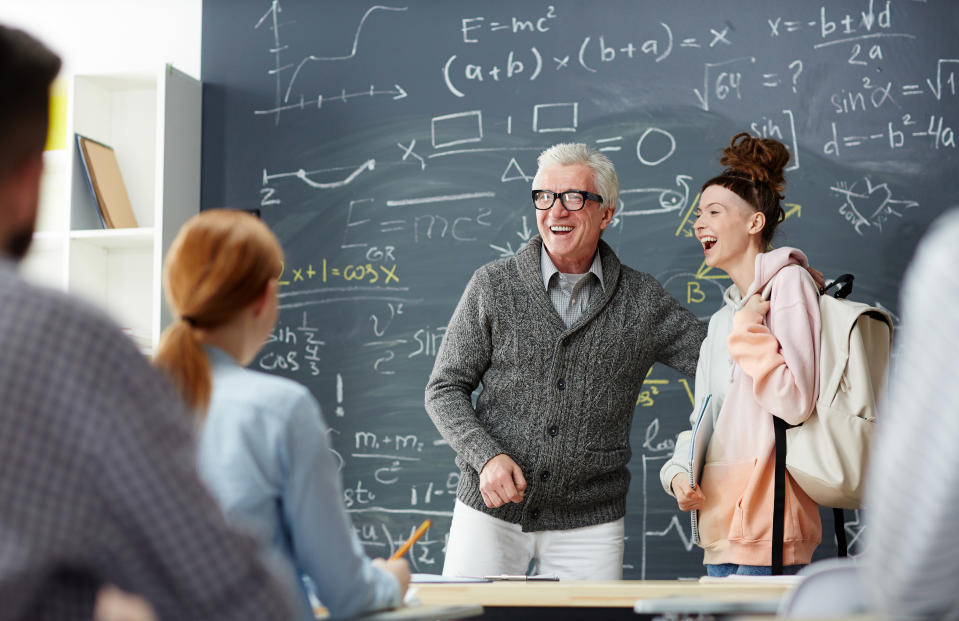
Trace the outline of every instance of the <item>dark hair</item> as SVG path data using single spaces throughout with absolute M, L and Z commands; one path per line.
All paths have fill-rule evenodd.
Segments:
M 704 183 L 701 192 L 710 186 L 718 185 L 732 191 L 748 203 L 757 211 L 765 214 L 765 224 L 761 234 L 761 241 L 764 249 L 769 245 L 778 225 L 785 217 L 785 212 L 781 204 L 785 184 L 784 169 L 790 158 L 789 152 L 780 141 L 770 138 L 756 138 L 742 131 L 733 137 L 729 146 L 724 149 L 719 163 L 727 167 L 723 172 Z
M 61 67 L 61 59 L 43 44 L 23 31 L 0 25 L 0 138 L 0 174 L 4 174 L 29 155 L 42 152 L 46 141 L 48 126 L 50 87 Z

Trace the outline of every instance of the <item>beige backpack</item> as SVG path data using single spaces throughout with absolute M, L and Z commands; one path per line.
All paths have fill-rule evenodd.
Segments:
M 812 499 L 822 506 L 849 509 L 861 507 L 871 434 L 875 424 L 878 400 L 887 369 L 892 347 L 892 321 L 888 313 L 881 309 L 835 296 L 851 292 L 852 275 L 842 275 L 829 286 L 845 283 L 835 295 L 824 294 L 820 298 L 821 323 L 820 358 L 820 390 L 814 414 L 803 424 L 787 430 L 786 470 Z

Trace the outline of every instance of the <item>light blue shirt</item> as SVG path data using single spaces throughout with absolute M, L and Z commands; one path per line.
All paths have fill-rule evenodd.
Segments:
M 301 608 L 298 620 L 313 619 L 305 586 L 296 577 L 309 577 L 317 596 L 334 617 L 349 617 L 368 611 L 400 604 L 399 584 L 394 576 L 371 565 L 343 507 L 342 483 L 330 447 L 326 425 L 317 402 L 306 388 L 291 380 L 242 368 L 226 352 L 214 347 L 205 348 L 212 364 L 212 397 L 200 434 L 198 453 L 200 475 L 218 501 L 230 523 L 251 532 L 263 545 L 265 555 L 300 594 Z

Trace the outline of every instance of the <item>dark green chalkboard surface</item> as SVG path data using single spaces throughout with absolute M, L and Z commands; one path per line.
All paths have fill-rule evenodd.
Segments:
M 204 83 L 202 206 L 256 209 L 279 236 L 286 251 L 279 325 L 254 366 L 306 383 L 323 407 L 343 476 L 345 505 L 369 554 L 387 557 L 426 516 L 435 524 L 411 554 L 415 572 L 440 572 L 458 474 L 450 452 L 424 412 L 422 392 L 453 308 L 475 267 L 515 252 L 537 230 L 529 193 L 537 153 L 556 141 L 583 141 L 606 153 L 617 166 L 622 186 L 616 220 L 605 236 L 625 263 L 653 275 L 704 320 L 717 308 L 728 280 L 702 266 L 702 251 L 690 231 L 700 183 L 719 170 L 718 152 L 738 130 L 782 139 L 794 155 L 787 176 L 788 217 L 775 244 L 799 246 L 826 275 L 856 274 L 854 297 L 897 312 L 899 283 L 920 236 L 938 214 L 958 203 L 956 131 L 959 126 L 959 4 L 942 0 L 742 1 L 457 1 L 206 0 L 203 4 L 202 78 Z M 659 486 L 658 471 L 689 415 L 691 381 L 659 365 L 650 372 L 635 412 L 624 575 L 632 579 L 702 575 L 701 553 L 691 546 L 689 520 Z M 850 512 L 847 525 L 853 553 L 860 552 L 861 516 Z M 834 554 L 827 517 L 819 556 Z

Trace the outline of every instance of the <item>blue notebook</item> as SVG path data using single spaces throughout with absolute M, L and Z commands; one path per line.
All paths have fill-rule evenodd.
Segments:
M 87 186 L 90 192 L 97 216 L 100 222 L 101 228 L 107 228 L 106 224 L 103 218 L 102 211 L 96 192 L 93 185 L 90 168 L 83 146 L 85 141 L 89 139 L 79 134 L 75 134 L 77 150 Z
M 709 408 L 711 396 L 707 394 L 694 427 L 688 455 L 689 464 L 689 479 L 690 487 L 694 489 L 699 485 L 708 447 L 713 431 L 713 417 Z M 700 541 L 698 525 L 698 510 L 692 510 L 690 514 L 693 542 L 699 545 Z

